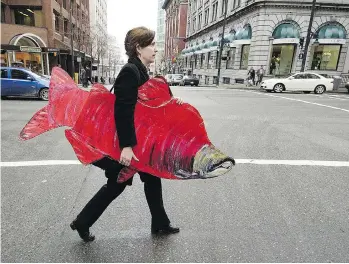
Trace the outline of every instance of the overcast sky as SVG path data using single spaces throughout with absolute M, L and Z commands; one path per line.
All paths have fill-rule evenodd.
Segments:
M 108 33 L 115 36 L 121 48 L 122 54 L 126 54 L 125 53 L 123 45 L 125 36 L 128 30 L 138 26 L 144 26 L 156 31 L 157 17 L 157 10 L 158 0 L 107 0 L 108 18 Z

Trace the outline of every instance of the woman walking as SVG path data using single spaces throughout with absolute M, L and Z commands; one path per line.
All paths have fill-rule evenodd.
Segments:
M 156 33 L 144 27 L 139 27 L 131 30 L 126 34 L 125 43 L 124 42 L 126 53 L 129 58 L 128 63 L 123 67 L 115 81 L 113 88 L 116 96 L 114 111 L 116 126 L 121 154 L 119 162 L 105 158 L 93 164 L 105 170 L 105 174 L 108 180 L 87 204 L 76 218 L 70 225 L 73 230 L 77 230 L 80 237 L 87 242 L 95 240 L 95 236 L 90 233 L 89 229 L 102 214 L 111 202 L 123 192 L 127 185 L 132 185 L 132 178 L 124 183 L 117 183 L 117 177 L 122 168 L 130 165 L 132 159 L 138 160 L 132 149 L 137 143 L 134 122 L 134 112 L 138 94 L 138 88 L 146 82 L 149 78 L 147 68 L 155 59 L 156 49 L 154 39 Z M 146 198 L 152 218 L 151 225 L 151 233 L 155 234 L 159 233 L 170 234 L 179 232 L 179 228 L 172 227 L 163 205 L 161 179 L 152 175 L 143 172 L 139 172 L 140 177 L 144 185 L 144 190 Z M 181 100 L 176 101 L 181 104 Z

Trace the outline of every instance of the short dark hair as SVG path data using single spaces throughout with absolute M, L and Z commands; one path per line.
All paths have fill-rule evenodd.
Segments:
M 155 32 L 145 27 L 138 27 L 132 29 L 128 31 L 126 35 L 124 44 L 127 56 L 131 58 L 132 57 L 136 57 L 138 56 L 137 49 L 137 45 L 138 45 L 143 48 L 150 45 L 153 41 L 155 37 Z

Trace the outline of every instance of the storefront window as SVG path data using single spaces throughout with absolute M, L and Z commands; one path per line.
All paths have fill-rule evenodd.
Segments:
M 34 12 L 33 11 L 29 9 L 20 8 L 18 9 L 14 9 L 15 23 L 16 24 L 24 25 L 29 26 L 35 26 Z
M 215 68 L 218 69 L 219 59 L 219 51 L 216 51 L 215 54 Z
M 312 59 L 311 70 L 337 70 L 338 61 L 341 48 L 341 45 L 317 45 L 319 46 L 314 46 L 312 50 L 313 52 Z
M 204 66 L 205 58 L 205 54 L 201 54 L 200 67 L 201 68 L 205 67 Z
M 227 55 L 227 59 L 226 68 L 228 69 L 232 69 L 234 64 L 235 58 L 235 56 L 236 48 L 232 48 L 228 51 Z
M 288 75 L 292 70 L 292 66 L 294 58 L 295 49 L 295 45 L 273 45 L 272 50 L 271 59 L 269 69 L 269 73 L 273 75 Z
M 240 65 L 240 69 L 247 69 L 248 67 L 248 61 L 249 57 L 250 45 L 242 45 L 241 58 Z
M 5 54 L 1 54 L 1 66 L 4 67 L 8 66 L 7 55 L 7 53 L 3 53 Z
M 212 57 L 211 52 L 208 53 L 207 65 L 207 69 L 210 69 Z
M 15 54 L 16 62 L 21 62 L 23 65 L 23 67 L 27 68 L 34 72 L 42 73 L 41 58 L 41 53 L 34 53 L 20 52 L 16 52 Z

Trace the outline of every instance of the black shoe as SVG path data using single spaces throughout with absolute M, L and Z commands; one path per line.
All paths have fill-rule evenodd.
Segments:
M 151 229 L 151 233 L 154 234 L 174 234 L 179 232 L 180 230 L 180 229 L 176 227 L 171 227 L 173 226 L 169 225 L 164 227 L 158 228 L 152 227 Z
M 76 220 L 74 220 L 70 225 L 71 229 L 77 231 L 81 239 L 86 242 L 90 242 L 95 240 L 95 236 L 90 233 L 89 230 L 89 229 L 84 230 L 77 227 L 76 222 Z

